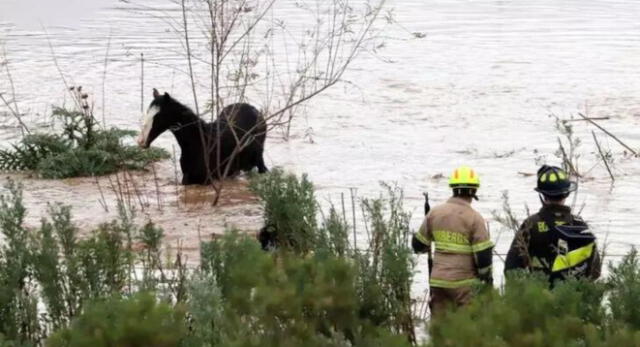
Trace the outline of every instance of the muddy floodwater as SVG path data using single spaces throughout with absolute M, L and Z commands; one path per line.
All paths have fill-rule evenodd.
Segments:
M 309 101 L 294 121 L 291 139 L 285 141 L 278 130 L 268 135 L 265 155 L 266 165 L 310 175 L 321 203 L 337 202 L 354 187 L 358 197 L 377 196 L 382 190 L 379 181 L 394 182 L 405 189 L 405 205 L 413 213 L 412 224 L 416 229 L 421 222 L 422 191 L 429 191 L 434 204 L 445 200 L 449 193 L 445 180 L 450 170 L 459 165 L 473 166 L 481 175 L 480 201 L 473 203 L 489 222 L 493 239 L 497 242 L 496 275 L 503 270 L 500 259 L 506 252 L 513 236 L 492 218 L 492 211 L 502 209 L 501 194 L 508 190 L 512 206 L 520 219 L 526 217 L 525 206 L 535 211 L 539 205 L 533 174 L 542 162 L 557 164 L 558 135 L 551 113 L 563 119 L 577 118 L 579 112 L 592 117 L 609 117 L 598 123 L 636 151 L 640 146 L 640 1 L 605 0 L 458 1 L 389 0 L 396 23 L 384 26 L 384 45 L 375 53 L 362 53 L 344 77 L 346 82 Z M 145 56 L 144 102 L 148 104 L 153 86 L 193 106 L 182 39 L 166 21 L 181 16 L 173 1 L 43 0 L 0 0 L 0 49 L 5 49 L 21 110 L 32 129 L 45 128 L 49 123 L 51 106 L 69 102 L 53 57 L 70 85 L 83 85 L 95 100 L 95 114 L 108 125 L 138 130 L 141 122 L 141 52 Z M 139 219 L 150 218 L 166 229 L 168 244 L 180 246 L 196 259 L 198 242 L 231 226 L 252 233 L 261 227 L 261 211 L 255 198 L 247 191 L 245 178 L 230 180 L 219 207 L 211 207 L 212 192 L 206 188 L 177 186 L 174 159 L 155 164 L 155 171 L 99 177 L 49 181 L 17 175 L 24 182 L 29 224 L 36 225 L 47 209 L 47 203 L 56 201 L 73 206 L 73 214 L 82 227 L 94 226 L 114 217 L 119 197 L 138 209 Z M 583 176 L 573 203 L 607 247 L 608 259 L 615 261 L 633 245 L 640 244 L 640 161 L 613 139 L 585 121 L 573 121 L 575 136 L 581 139 L 578 163 Z M 296 12 L 292 1 L 283 1 L 272 10 L 272 16 L 299 27 L 306 20 Z M 18 139 L 21 133 L 5 108 L 0 107 L 2 146 Z M 613 156 L 614 185 L 596 150 L 591 131 L 595 132 L 604 149 Z M 170 133 L 162 135 L 155 144 L 179 155 L 179 148 Z M 206 85 L 206 66 L 196 63 L 194 69 Z M 3 71 L 0 92 L 9 92 L 10 85 Z M 200 99 L 205 101 L 208 91 L 201 87 Z M 117 186 L 126 175 L 128 187 Z M 427 259 L 420 259 L 418 271 L 423 269 Z M 259 106 L 264 101 L 257 98 L 249 101 Z M 205 44 L 194 37 L 196 48 Z M 285 60 L 285 52 L 278 52 L 278 59 Z

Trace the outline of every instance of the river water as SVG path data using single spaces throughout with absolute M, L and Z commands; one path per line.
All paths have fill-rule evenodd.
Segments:
M 466 1 L 454 0 L 427 1 L 397 0 L 387 2 L 396 20 L 381 31 L 386 43 L 374 54 L 361 54 L 344 77 L 346 82 L 307 102 L 305 112 L 295 116 L 292 137 L 286 142 L 277 131 L 269 135 L 266 148 L 266 164 L 309 175 L 322 202 L 337 201 L 355 187 L 358 197 L 376 196 L 382 191 L 379 181 L 394 182 L 405 189 L 405 205 L 413 213 L 412 224 L 416 229 L 421 222 L 422 191 L 429 191 L 434 204 L 445 200 L 449 193 L 445 178 L 456 165 L 472 165 L 482 176 L 481 200 L 473 204 L 488 220 L 499 254 L 505 254 L 512 237 L 490 214 L 501 209 L 501 193 L 508 190 L 512 207 L 519 218 L 526 218 L 525 205 L 535 211 L 539 206 L 533 175 L 542 161 L 557 165 L 557 132 L 552 114 L 567 120 L 582 112 L 591 117 L 610 117 L 599 123 L 637 151 L 640 146 L 640 2 L 609 0 Z M 145 55 L 144 100 L 148 103 L 153 86 L 193 106 L 181 36 L 169 23 L 181 15 L 179 7 L 171 1 L 55 0 L 0 0 L 0 46 L 6 53 L 21 109 L 28 124 L 34 128 L 47 126 L 52 104 L 70 103 L 59 71 L 70 85 L 83 85 L 95 101 L 96 115 L 108 125 L 138 129 L 141 118 L 141 53 Z M 129 203 L 139 207 L 139 216 L 153 219 L 165 228 L 171 245 L 179 243 L 197 259 L 197 242 L 232 226 L 251 232 L 260 228 L 260 211 L 242 179 L 229 182 L 229 194 L 218 207 L 210 207 L 212 193 L 202 188 L 179 188 L 172 159 L 155 165 L 156 179 L 151 172 L 109 178 L 50 181 L 18 176 L 25 183 L 25 200 L 29 210 L 28 222 L 35 225 L 46 212 L 47 202 L 57 201 L 72 205 L 75 217 L 84 228 L 113 218 L 119 191 L 129 192 Z M 640 159 L 632 157 L 625 148 L 586 122 L 574 121 L 574 133 L 582 141 L 577 150 L 580 170 L 584 175 L 575 204 L 603 242 L 606 238 L 608 259 L 615 261 L 639 240 Z M 269 14 L 298 28 L 306 22 L 290 1 L 281 1 Z M 614 156 L 612 168 L 616 180 L 613 185 L 591 138 L 594 129 L 604 149 Z M 11 117 L 4 114 L 0 134 L 3 146 L 18 138 L 20 133 Z M 170 150 L 179 150 L 171 134 L 164 134 L 155 144 Z M 206 65 L 195 63 L 196 76 L 206 84 Z M 0 77 L 0 93 L 11 90 L 5 71 Z M 130 186 L 117 188 L 119 178 L 133 181 Z M 194 37 L 192 45 L 203 48 L 204 42 Z M 206 88 L 200 88 L 200 100 L 206 99 Z M 496 255 L 496 273 L 503 267 Z M 420 259 L 418 271 L 424 269 L 424 259 Z M 250 102 L 262 107 L 259 97 Z M 427 35 L 421 39 L 414 32 Z

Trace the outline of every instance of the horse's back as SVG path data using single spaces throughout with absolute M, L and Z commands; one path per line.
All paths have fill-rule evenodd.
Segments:
M 266 133 L 266 125 L 263 115 L 253 106 L 246 103 L 235 103 L 227 106 L 221 111 L 218 119 L 237 130 L 245 132 Z
M 241 144 L 237 141 L 243 141 L 242 148 L 233 161 L 231 172 L 235 173 L 240 170 L 248 171 L 257 166 L 260 173 L 268 171 L 262 158 L 266 136 L 267 129 L 265 120 L 261 113 L 256 108 L 249 104 L 245 103 L 234 103 L 223 108 L 219 115 L 217 120 L 222 127 L 222 133 L 219 135 L 223 146 L 221 155 L 225 158 L 231 156 L 235 147 Z

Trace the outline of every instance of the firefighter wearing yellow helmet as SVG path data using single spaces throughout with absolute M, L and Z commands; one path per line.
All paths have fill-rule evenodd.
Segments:
M 477 198 L 476 194 L 480 186 L 480 179 L 476 171 L 468 167 L 464 166 L 454 170 L 449 179 L 449 186 L 452 190 L 453 195 L 446 203 L 436 206 L 428 212 L 418 232 L 413 236 L 412 245 L 415 253 L 425 253 L 429 254 L 430 300 L 429 305 L 433 316 L 437 316 L 443 312 L 448 305 L 461 306 L 467 304 L 472 297 L 472 286 L 476 283 L 483 283 L 492 284 L 492 256 L 493 246 L 485 221 L 481 215 L 471 207 L 472 200 Z

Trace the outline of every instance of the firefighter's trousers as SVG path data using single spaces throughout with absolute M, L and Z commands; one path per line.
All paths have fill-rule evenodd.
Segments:
M 430 287 L 430 298 L 429 305 L 432 317 L 436 317 L 444 313 L 449 308 L 458 307 L 466 305 L 471 301 L 473 293 L 471 287 L 450 288 Z

